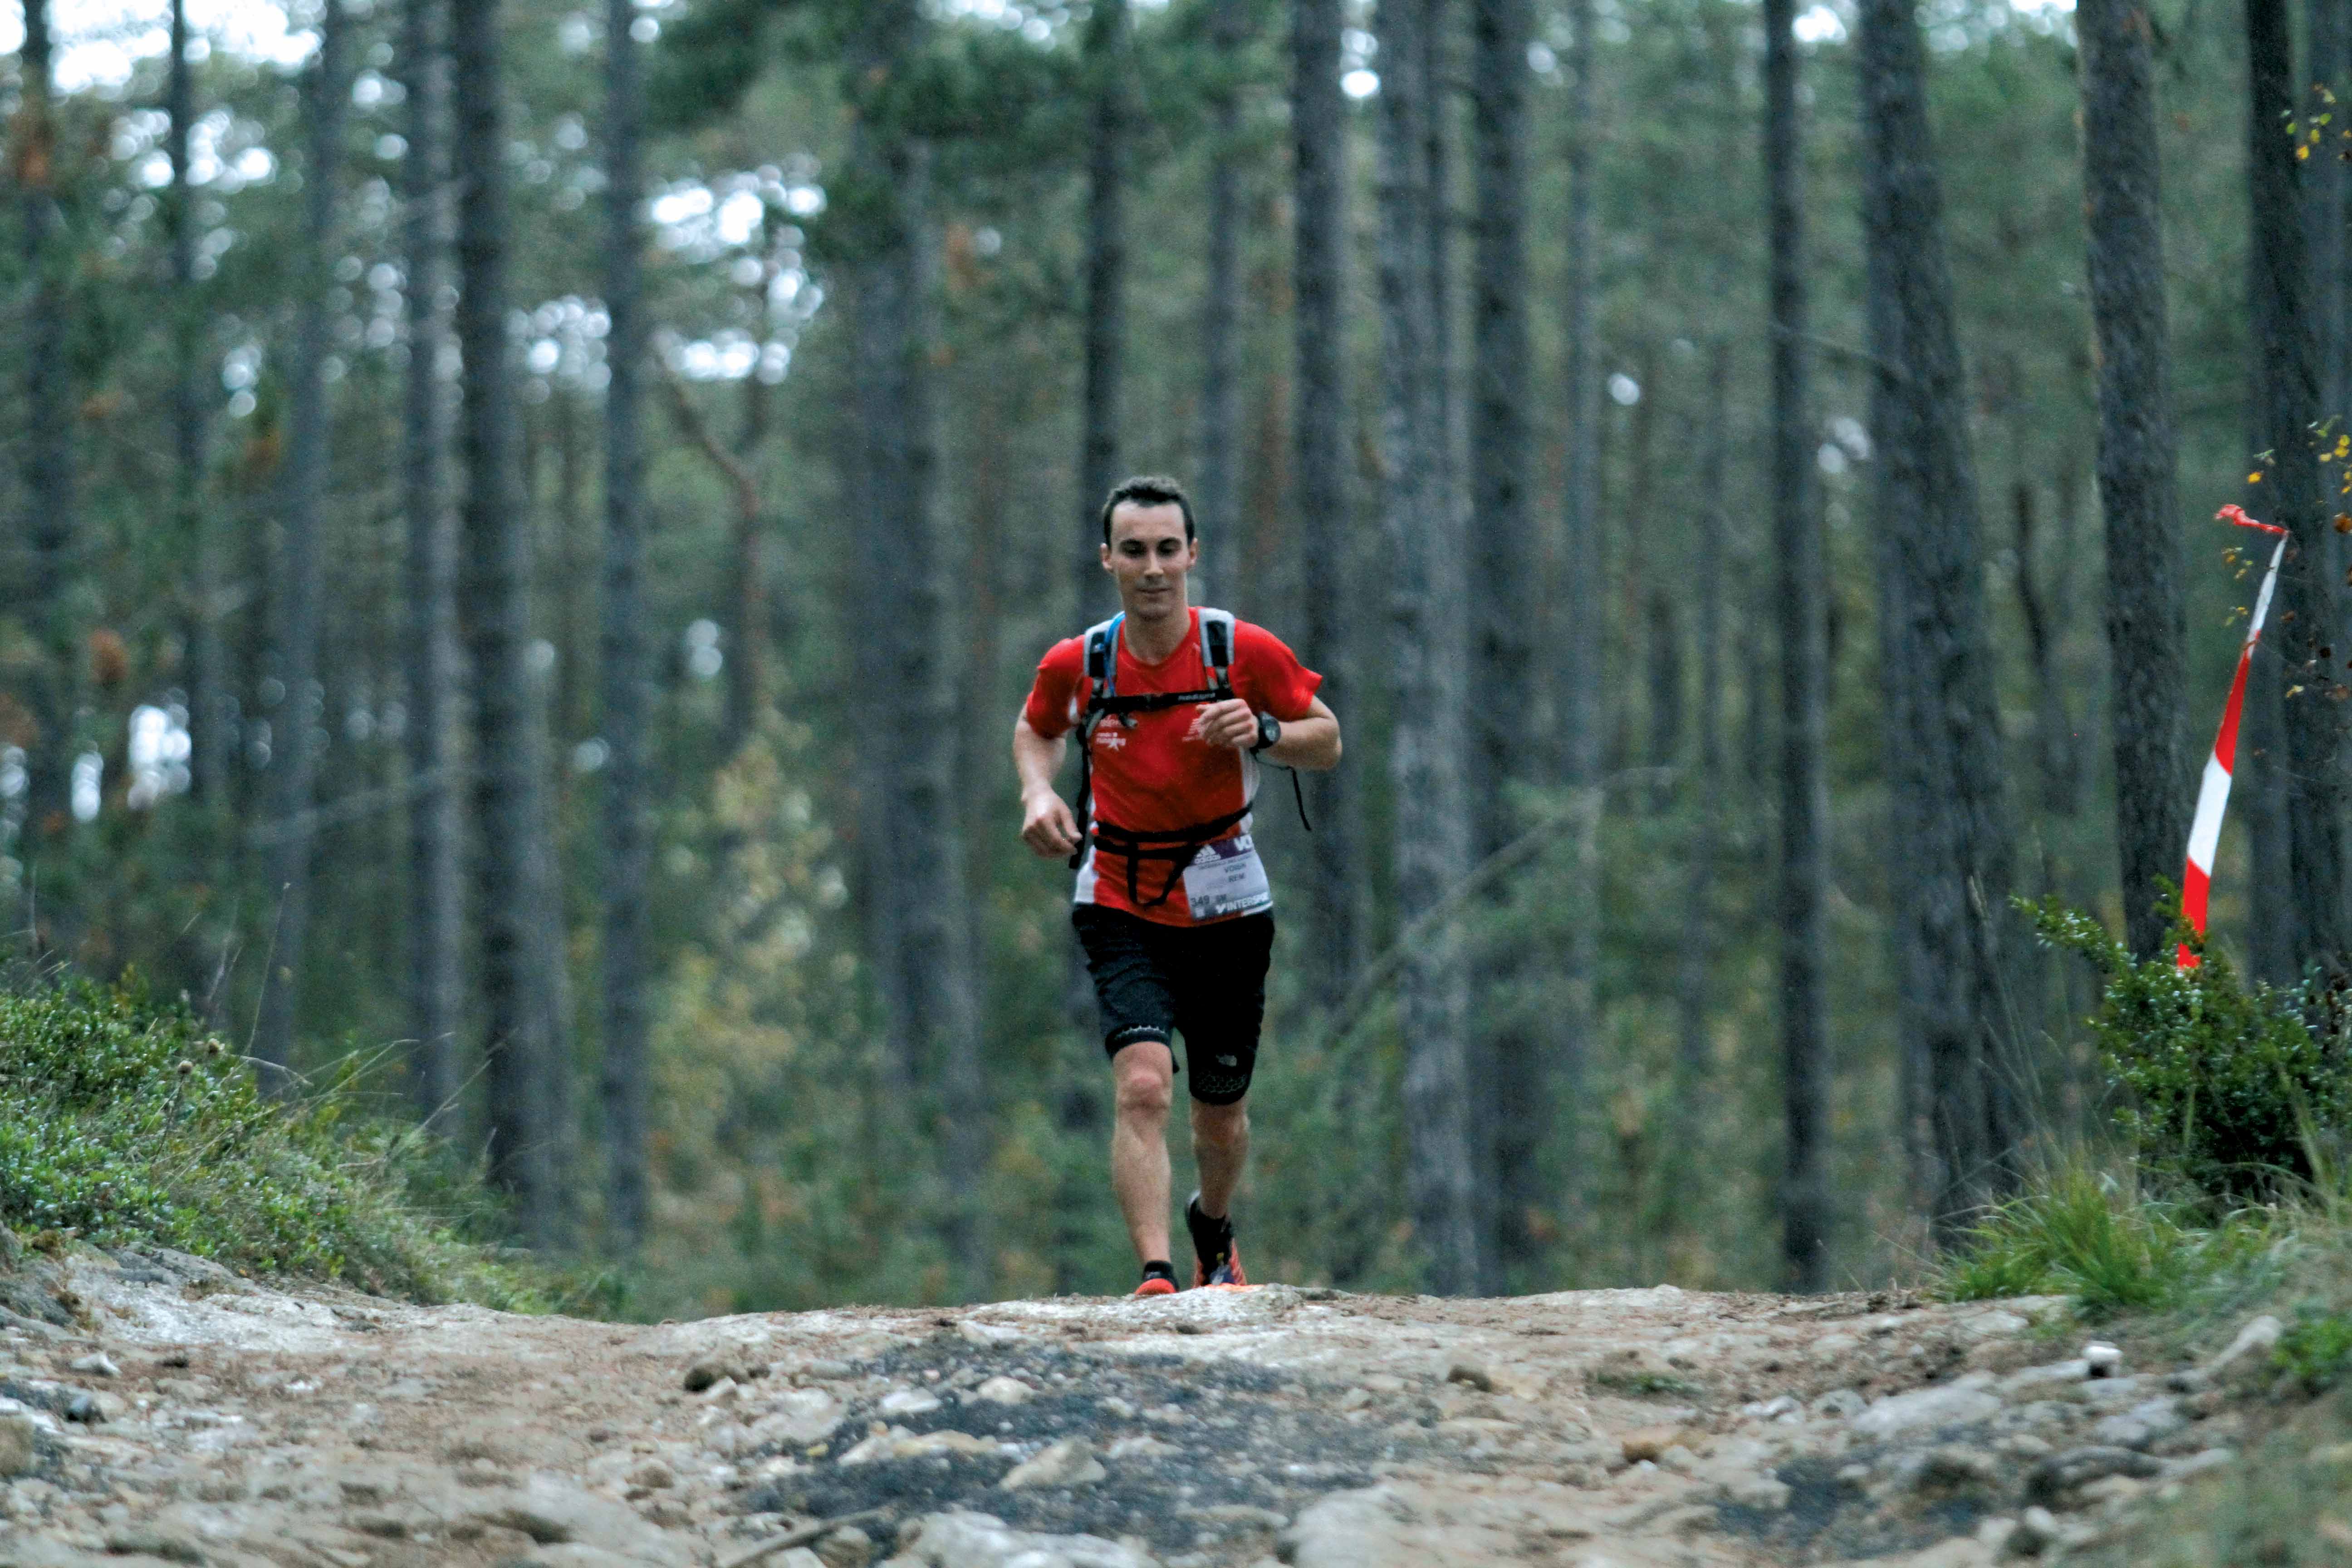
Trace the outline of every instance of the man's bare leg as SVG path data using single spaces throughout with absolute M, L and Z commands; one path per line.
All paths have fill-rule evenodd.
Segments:
M 1169 1215 L 1171 1201 L 1171 1172 L 1165 1128 L 1172 1101 L 1173 1061 L 1170 1046 L 1147 1039 L 1122 1047 L 1113 1058 L 1115 1076 L 1115 1121 L 1111 1154 L 1113 1187 L 1139 1263 L 1169 1259 Z
M 1193 1151 L 1200 1181 L 1199 1209 L 1213 1220 L 1224 1218 L 1248 1159 L 1250 1127 L 1245 1100 L 1223 1106 L 1208 1105 L 1196 1099 L 1191 1104 Z

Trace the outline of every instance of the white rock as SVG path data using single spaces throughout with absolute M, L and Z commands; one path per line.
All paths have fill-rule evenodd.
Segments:
M 75 1358 L 68 1365 L 74 1373 L 108 1378 L 120 1376 L 120 1370 L 116 1363 L 103 1352 L 100 1352 Z
M 912 1415 L 925 1414 L 940 1409 L 942 1403 L 939 1396 L 926 1389 L 904 1388 L 890 1393 L 879 1402 L 879 1410 L 887 1415 Z
M 840 1421 L 845 1410 L 840 1401 L 824 1389 L 797 1389 L 787 1391 L 771 1403 L 768 1413 L 753 1424 L 751 1431 L 760 1443 L 808 1444 L 824 1439 Z
M 899 1553 L 928 1568 L 1158 1568 L 1150 1555 L 1126 1544 L 1090 1535 L 1048 1535 L 1018 1531 L 990 1515 L 959 1511 L 928 1515 L 916 1521 L 911 1547 L 907 1542 L 908 1530 L 901 1530 Z
M 2060 1531 L 2055 1516 L 2046 1508 L 2037 1505 L 2026 1508 L 2020 1516 L 2008 1542 L 2010 1551 L 2022 1555 L 2037 1555 L 2057 1542 Z
M 1070 1437 L 1054 1442 L 1010 1471 L 999 1484 L 1004 1490 L 1029 1488 L 1067 1488 L 1092 1484 L 1106 1478 L 1108 1472 L 1094 1453 L 1092 1447 L 1085 1438 Z
M 999 1346 L 1018 1342 L 1024 1337 L 1019 1330 L 1006 1325 L 988 1323 L 968 1319 L 959 1324 L 958 1332 L 966 1342 L 983 1346 Z
M 1849 1388 L 1840 1388 L 1826 1393 L 1815 1398 L 1810 1408 L 1814 1415 L 1827 1419 L 1847 1419 L 1867 1409 L 1867 1402 L 1860 1393 Z
M 1016 1378 L 1001 1374 L 985 1379 L 973 1391 L 973 1398 L 1004 1405 L 1016 1405 L 1026 1402 L 1035 1392 L 1031 1386 Z
M 1980 1340 L 2009 1337 L 2024 1331 L 2032 1326 L 2028 1319 L 2009 1311 L 1995 1310 L 1982 1312 L 1962 1321 L 1958 1326 L 1964 1334 L 1972 1339 Z
M 2169 1396 L 2140 1402 L 2123 1413 L 2104 1417 L 2092 1428 L 2095 1442 L 2132 1448 L 2143 1448 L 2186 1427 L 2188 1421 L 2177 1399 Z
M 2231 1342 L 2208 1367 L 2209 1372 L 2218 1374 L 2247 1357 L 2264 1358 L 2275 1347 L 2284 1331 L 2284 1325 L 2277 1317 L 2263 1313 L 2246 1323 Z
M 2087 1364 L 2090 1377 L 2102 1378 L 2117 1376 L 2124 1360 L 2119 1347 L 2101 1342 L 2093 1342 L 2085 1346 L 2083 1358 Z
M 1163 1457 L 1178 1452 L 1172 1446 L 1147 1434 L 1131 1434 L 1115 1439 L 1107 1448 L 1105 1456 L 1114 1460 L 1136 1458 Z
M 2008 1374 L 1995 1384 L 1996 1390 L 2005 1396 L 2012 1397 L 2039 1388 L 2079 1383 L 2091 1376 L 2088 1361 L 2078 1359 L 2030 1367 Z
M 1852 1426 L 1856 1435 L 1883 1440 L 1916 1432 L 1984 1420 L 2001 1409 L 2001 1399 L 1986 1387 L 1980 1374 L 1972 1374 L 1951 1384 L 1927 1388 L 1883 1398 L 1853 1418 Z

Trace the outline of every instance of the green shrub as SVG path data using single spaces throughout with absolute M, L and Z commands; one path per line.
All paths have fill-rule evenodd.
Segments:
M 2282 1335 L 2273 1356 L 2278 1368 L 2294 1378 L 2307 1392 L 2316 1394 L 2336 1385 L 2352 1368 L 2352 1317 L 2340 1313 L 2306 1313 Z
M 2223 1200 L 2240 1201 L 2273 1194 L 2283 1176 L 2311 1179 L 2313 1137 L 2333 1138 L 2352 1108 L 2352 1081 L 2340 1027 L 2312 1028 L 2309 1016 L 2335 1017 L 2333 1006 L 2316 1006 L 2307 989 L 2244 983 L 2220 952 L 2206 952 L 2200 967 L 2183 970 L 2169 956 L 2139 962 L 2095 919 L 2053 899 L 2028 908 L 2045 943 L 2088 957 L 2104 976 L 2104 997 L 2090 1025 L 2111 1079 L 2126 1093 L 2116 1116 L 2147 1163 L 2178 1173 L 2200 1189 Z
M 0 1224 L 22 1233 L 74 1236 L 100 1245 L 164 1244 L 243 1269 L 342 1279 L 370 1290 L 430 1300 L 457 1294 L 503 1306 L 530 1306 L 540 1291 L 524 1272 L 497 1265 L 412 1205 L 406 1180 L 432 1158 L 417 1139 L 364 1121 L 349 1076 L 321 1091 L 279 1101 L 260 1095 L 247 1063 L 182 1009 L 156 1005 L 132 983 L 111 990 L 79 981 L 0 993 Z

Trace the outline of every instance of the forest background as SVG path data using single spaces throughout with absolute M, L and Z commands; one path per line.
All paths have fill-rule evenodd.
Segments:
M 1102 1173 L 1108 1087 L 1066 927 L 1067 871 L 1024 851 L 1005 739 L 1038 655 L 1098 613 L 1094 508 L 1123 472 L 1176 473 L 1200 505 L 1203 601 L 1269 626 L 1330 677 L 1349 752 L 1303 835 L 1284 800 L 1258 813 L 1282 922 L 1244 1224 L 1255 1275 L 1383 1288 L 1840 1285 L 1912 1270 L 1958 1185 L 1935 1126 L 1942 1079 L 1899 976 L 1921 947 L 1918 786 L 1887 626 L 1887 538 L 1929 523 L 1886 499 L 1885 388 L 1914 384 L 1871 318 L 1872 104 L 1901 78 L 1859 35 L 1923 43 L 1931 178 L 1964 377 L 1948 425 L 1974 456 L 1955 626 L 1991 717 L 2005 881 L 1968 886 L 1985 931 L 2006 892 L 2056 892 L 2124 929 L 2098 389 L 2075 16 L 2054 5 L 1755 5 L 1733 0 L 823 4 L 753 0 L 188 3 L 186 18 L 146 0 L 32 0 L 11 49 L 0 439 L 0 884 L 23 954 L 184 995 L 282 1084 L 358 1062 L 386 1115 L 424 1121 L 508 1192 L 520 1240 L 609 1265 L 614 1308 L 645 1315 L 1125 1288 L 1129 1268 Z M 2195 756 L 2225 687 L 2252 584 L 2240 541 L 2200 521 L 2305 458 L 2266 436 L 2260 168 L 2315 124 L 2265 110 L 2247 50 L 2254 14 L 2189 0 L 2147 10 L 2179 489 L 2136 545 L 2177 563 L 2187 669 L 2167 744 Z M 2000 984 L 1975 997 L 1976 1092 L 2021 1100 L 2013 1142 L 2097 1137 L 2110 1111 L 2083 1028 L 2092 977 L 2010 931 Z M 2215 880 L 2216 942 L 2291 980 L 2287 770 L 2272 763 L 2294 679 L 2266 655 Z M 1794 134 L 1808 318 L 1768 293 L 1767 121 Z M 2344 295 L 2341 220 L 2313 226 L 2311 286 Z M 1777 425 L 1775 343 L 1803 351 L 1801 423 Z M 2329 0 L 2292 19 L 2315 52 L 2352 35 Z M 1815 1010 L 1788 1005 L 1791 945 L 1811 944 Z M 1809 789 L 1824 803 L 1819 858 L 1790 848 Z M 1788 707 L 1793 661 L 1814 669 L 1817 719 Z M 1791 864 L 1814 879 L 1813 912 L 1790 925 Z

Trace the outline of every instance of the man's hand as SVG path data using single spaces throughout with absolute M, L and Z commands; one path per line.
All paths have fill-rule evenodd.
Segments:
M 1022 838 L 1034 853 L 1043 858 L 1066 858 L 1078 848 L 1079 837 L 1076 823 L 1068 805 L 1051 790 L 1034 791 L 1024 798 Z
M 1234 699 L 1203 706 L 1198 711 L 1187 737 L 1244 752 L 1258 741 L 1257 716 L 1244 700 Z

